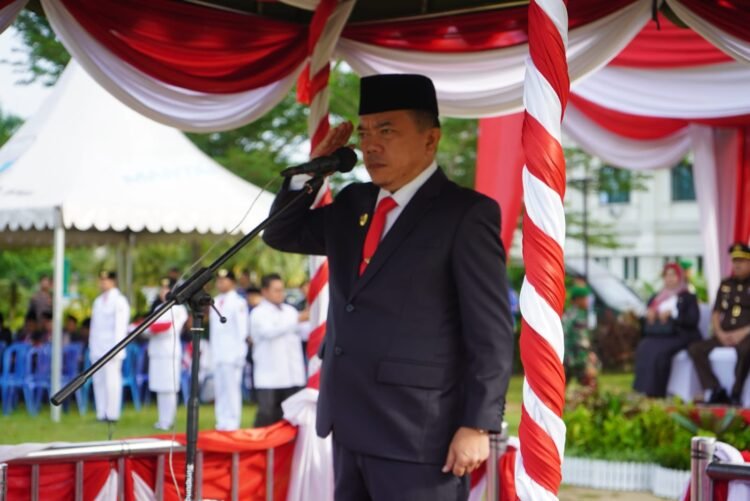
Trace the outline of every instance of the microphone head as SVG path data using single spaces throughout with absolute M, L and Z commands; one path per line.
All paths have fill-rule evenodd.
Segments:
M 354 167 L 357 161 L 357 156 L 353 149 L 348 147 L 342 147 L 338 149 L 332 154 L 338 159 L 338 164 L 337 172 L 350 172 Z

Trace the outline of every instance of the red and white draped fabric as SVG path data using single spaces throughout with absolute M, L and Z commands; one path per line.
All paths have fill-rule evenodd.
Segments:
M 4 32 L 13 22 L 17 16 L 27 3 L 29 0 L 0 0 L 0 33 Z
M 309 261 L 311 281 L 307 300 L 310 307 L 310 322 L 314 327 L 309 337 L 307 346 L 308 368 L 308 383 L 306 388 L 283 402 L 284 418 L 299 428 L 299 438 L 295 445 L 293 468 L 295 475 L 291 478 L 287 497 L 287 501 L 303 501 L 314 498 L 324 500 L 333 499 L 334 492 L 331 436 L 321 440 L 316 434 L 315 425 L 321 362 L 317 354 L 325 333 L 329 297 L 328 290 L 328 261 L 324 257 L 312 256 Z M 309 59 L 298 84 L 298 96 L 303 103 L 310 105 L 308 128 L 313 151 L 329 131 L 329 100 L 328 83 L 333 50 L 344 26 L 355 4 L 355 0 L 321 0 L 317 5 L 311 22 L 308 44 Z M 320 191 L 314 203 L 314 207 L 320 207 L 331 203 L 332 199 L 327 181 Z
M 683 22 L 719 49 L 738 61 L 750 62 L 750 5 L 743 0 L 666 0 L 666 3 Z
M 185 131 L 206 132 L 236 128 L 257 119 L 278 104 L 291 90 L 306 58 L 307 27 L 257 16 L 236 14 L 189 3 L 170 2 L 165 0 L 136 0 L 125 2 L 110 0 L 41 0 L 54 31 L 68 50 L 98 83 L 128 106 L 153 119 Z

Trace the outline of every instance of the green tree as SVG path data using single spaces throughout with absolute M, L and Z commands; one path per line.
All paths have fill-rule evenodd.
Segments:
M 23 9 L 15 20 L 14 26 L 18 31 L 24 46 L 22 49 L 14 49 L 22 54 L 21 58 L 10 63 L 17 68 L 19 75 L 23 76 L 21 83 L 31 83 L 38 80 L 48 86 L 53 85 L 59 77 L 70 59 L 70 55 L 58 40 L 46 18 L 35 11 L 28 9 Z
M 0 109 L 0 146 L 2 146 L 22 124 L 24 122 L 21 118 L 11 114 L 5 113 Z M 4 167 L 0 164 L 0 172 Z

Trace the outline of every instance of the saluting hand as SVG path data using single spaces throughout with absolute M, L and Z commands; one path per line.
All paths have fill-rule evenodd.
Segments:
M 489 436 L 485 433 L 473 428 L 461 427 L 455 433 L 450 445 L 445 465 L 442 470 L 444 474 L 452 471 L 454 475 L 460 477 L 470 473 L 479 467 L 489 456 Z
M 349 143 L 349 139 L 353 131 L 353 124 L 348 121 L 338 125 L 338 126 L 331 128 L 323 139 L 313 150 L 311 154 L 311 159 L 312 159 L 333 154 L 333 152 Z

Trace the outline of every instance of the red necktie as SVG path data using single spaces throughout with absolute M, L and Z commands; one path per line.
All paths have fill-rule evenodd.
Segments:
M 365 239 L 359 271 L 360 277 L 363 273 L 376 251 L 382 236 L 386 220 L 387 214 L 398 205 L 392 197 L 386 197 L 381 200 L 377 206 L 370 226 Z

